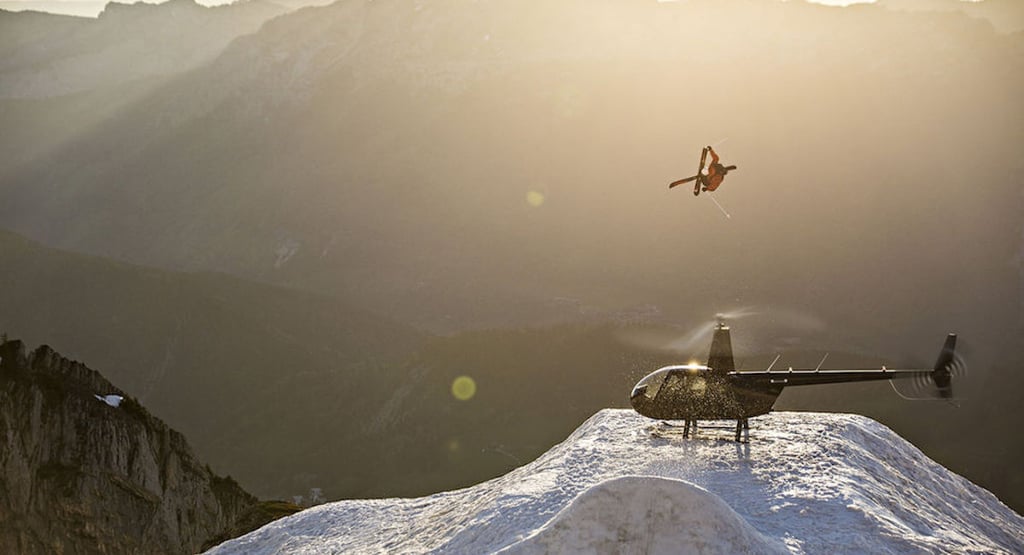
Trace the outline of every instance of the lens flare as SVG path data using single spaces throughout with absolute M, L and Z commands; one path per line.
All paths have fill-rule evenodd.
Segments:
M 545 199 L 545 195 L 538 191 L 534 190 L 530 190 L 526 196 L 526 200 L 529 205 L 533 207 L 539 207 L 544 203 Z
M 467 401 L 475 395 L 477 387 L 475 381 L 471 378 L 467 376 L 458 376 L 453 382 L 451 386 L 452 395 L 457 399 L 461 401 Z

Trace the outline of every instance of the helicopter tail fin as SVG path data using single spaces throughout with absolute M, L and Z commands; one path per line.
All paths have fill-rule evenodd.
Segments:
M 735 364 L 731 344 L 730 329 L 721 318 L 715 327 L 707 365 L 715 371 L 723 375 L 735 371 Z

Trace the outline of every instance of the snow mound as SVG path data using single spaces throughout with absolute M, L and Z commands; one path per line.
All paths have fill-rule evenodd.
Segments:
M 784 545 L 763 536 L 719 497 L 699 487 L 680 480 L 649 476 L 627 476 L 608 480 L 590 488 L 576 498 L 549 522 L 529 537 L 500 551 L 505 555 L 564 553 L 617 553 L 624 546 L 639 546 L 644 554 L 678 554 L 684 545 L 687 551 L 707 554 L 774 553 L 789 553 Z
M 734 423 L 719 423 L 721 430 L 703 423 L 695 438 L 688 438 L 630 410 L 608 410 L 599 411 L 565 440 L 533 462 L 500 477 L 469 488 L 413 499 L 348 500 L 308 509 L 212 549 L 214 554 L 339 553 L 447 553 L 624 552 L 770 552 L 782 549 L 794 553 L 858 552 L 863 553 L 1024 553 L 1024 520 L 990 493 L 936 463 L 886 427 L 861 415 L 777 412 L 751 420 L 751 442 L 742 444 L 731 441 Z

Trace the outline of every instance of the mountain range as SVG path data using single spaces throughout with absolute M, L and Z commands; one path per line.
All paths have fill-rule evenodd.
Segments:
M 15 12 L 42 12 L 50 14 L 76 16 L 82 18 L 94 18 L 102 16 L 110 4 L 133 5 L 151 5 L 160 3 L 139 1 L 133 2 L 110 2 L 106 0 L 0 0 L 0 9 Z M 286 11 L 297 9 L 307 6 L 329 4 L 329 0 L 276 0 L 272 2 L 264 0 L 263 4 L 275 6 Z M 208 7 L 221 7 L 250 2 L 254 0 L 239 0 L 234 2 L 203 1 L 196 3 Z
M 0 90 L 3 97 L 24 99 L 57 97 L 101 89 L 113 97 L 133 82 L 183 73 L 211 61 L 235 38 L 256 31 L 264 21 L 288 11 L 279 5 L 253 0 L 216 8 L 206 8 L 190 0 L 174 0 L 157 5 L 140 2 L 133 4 L 111 2 L 97 19 L 61 16 L 36 12 L 14 13 L 0 11 L 0 52 L 3 56 L 0 71 L 4 85 Z
M 83 130 L 72 123 L 50 138 L 58 145 L 45 157 L 1 164 L 0 210 L 7 227 L 48 244 L 161 267 L 222 271 L 335 296 L 434 331 L 529 323 L 578 317 L 578 305 L 610 310 L 653 304 L 675 319 L 699 306 L 771 299 L 780 304 L 827 305 L 843 316 L 860 311 L 846 299 L 869 296 L 875 313 L 921 314 L 919 307 L 1019 294 L 1019 273 L 1005 265 L 1019 252 L 1019 165 L 1014 154 L 1020 141 L 1021 39 L 960 13 L 895 13 L 877 6 L 851 10 L 777 2 L 606 3 L 600 7 L 569 0 L 531 9 L 514 2 L 418 4 L 353 0 L 287 14 L 234 41 L 214 59 Z M 695 167 L 701 145 L 725 139 L 723 154 L 742 168 L 720 197 L 736 217 L 682 199 L 663 185 Z M 680 31 L 688 21 L 722 21 L 716 33 L 688 41 Z M 915 279 L 888 280 L 884 271 L 910 258 Z M 33 125 L 15 125 L 6 142 L 20 144 Z M 944 317 L 941 313 L 910 317 L 904 326 Z M 977 308 L 991 319 L 1005 302 Z M 923 291 L 914 284 L 927 276 L 932 286 Z M 56 98 L 44 111 L 61 114 Z M 966 188 L 963 175 L 984 186 Z

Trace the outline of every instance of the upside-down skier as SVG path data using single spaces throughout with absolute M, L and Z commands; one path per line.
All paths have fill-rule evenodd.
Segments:
M 702 191 L 714 191 L 718 189 L 728 172 L 737 169 L 736 165 L 725 166 L 720 163 L 720 158 L 711 146 L 706 146 L 702 151 L 700 168 L 697 175 L 673 182 L 669 186 L 669 188 L 692 181 L 696 181 L 694 188 L 694 195 L 698 195 Z M 706 155 L 711 153 L 711 163 L 708 165 L 706 173 L 704 173 L 704 165 L 706 161 Z

